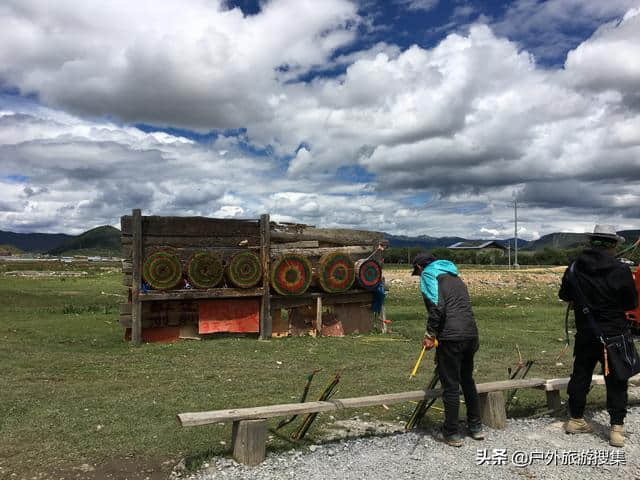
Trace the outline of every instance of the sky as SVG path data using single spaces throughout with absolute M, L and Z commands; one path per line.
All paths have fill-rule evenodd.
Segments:
M 120 216 L 140 207 L 145 215 L 199 215 L 224 218 L 254 218 L 269 212 L 273 220 L 305 223 L 322 227 L 358 228 L 404 235 L 459 236 L 470 238 L 506 238 L 514 235 L 513 200 L 518 198 L 519 236 L 530 240 L 554 231 L 589 232 L 595 223 L 615 224 L 619 230 L 640 227 L 640 0 L 517 0 L 509 2 L 452 0 L 142 0 L 138 1 L 2 0 L 0 8 L 0 231 L 78 233 L 99 225 L 119 225 Z

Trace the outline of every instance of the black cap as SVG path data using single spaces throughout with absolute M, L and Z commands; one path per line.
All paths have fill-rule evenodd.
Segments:
M 437 259 L 434 255 L 426 253 L 419 253 L 413 261 L 413 270 L 412 275 L 420 275 L 421 271 L 419 268 L 420 266 L 422 269 Z

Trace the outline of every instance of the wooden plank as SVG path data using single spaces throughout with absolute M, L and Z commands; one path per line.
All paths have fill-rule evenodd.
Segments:
M 343 303 L 354 303 L 371 304 L 373 300 L 373 296 L 372 292 L 360 290 L 350 290 L 346 292 L 331 294 L 315 292 L 293 297 L 271 296 L 271 300 L 272 308 L 277 307 L 290 308 L 307 305 L 316 305 L 316 298 L 321 295 L 323 296 L 323 305 L 333 305 Z
M 160 236 L 205 237 L 257 235 L 259 231 L 259 224 L 257 220 L 253 219 L 242 220 L 236 219 L 218 219 L 202 217 L 179 217 L 157 216 L 145 216 L 142 220 L 142 231 L 144 235 Z M 133 235 L 133 217 L 125 216 L 121 218 L 121 231 L 123 235 Z
M 271 248 L 282 249 L 286 249 L 290 248 L 294 249 L 299 248 L 317 248 L 320 246 L 318 241 L 314 240 L 310 240 L 306 241 L 291 242 L 287 243 L 275 244 Z
M 133 266 L 132 262 L 127 262 L 123 261 L 122 264 L 122 272 L 126 274 L 131 274 L 133 270 Z
M 479 394 L 480 402 L 480 414 L 483 424 L 491 428 L 500 429 L 504 429 L 506 425 L 506 411 L 504 395 L 502 391 L 490 391 Z
M 232 421 L 253 419 L 268 418 L 316 412 L 324 412 L 336 410 L 336 405 L 332 402 L 313 401 L 313 402 L 298 403 L 274 405 L 265 407 L 247 408 L 201 412 L 184 413 L 176 415 L 182 427 L 191 427 L 225 421 Z
M 122 278 L 122 284 L 123 286 L 132 287 L 133 283 L 133 279 L 132 274 L 124 274 Z
M 136 209 L 132 210 L 131 229 L 133 238 L 132 259 L 132 315 L 131 338 L 131 343 L 138 346 L 142 341 L 142 310 L 139 298 L 142 275 L 142 264 L 143 260 L 142 253 L 142 218 L 140 209 Z
M 164 291 L 150 291 L 146 293 L 141 293 L 139 296 L 140 302 L 172 300 L 192 300 L 203 299 L 226 298 L 253 297 L 260 297 L 264 293 L 262 288 L 247 289 L 225 288 L 217 288 L 215 289 L 201 289 L 175 290 L 163 292 Z
M 238 462 L 250 466 L 255 466 L 261 463 L 266 457 L 266 440 L 267 422 L 263 419 L 258 419 L 254 420 L 244 420 L 233 423 L 232 432 L 232 442 L 233 458 Z
M 195 236 L 151 236 L 145 234 L 143 242 L 145 247 L 154 247 L 165 246 L 175 248 L 187 247 L 200 248 L 236 248 L 259 247 L 260 243 L 260 238 L 258 234 L 238 236 L 205 236 L 201 237 Z M 125 247 L 131 244 L 132 237 L 128 236 L 122 236 L 122 242 Z
M 132 311 L 132 304 L 130 303 L 121 303 L 120 306 L 120 314 L 123 315 L 131 315 Z
M 441 396 L 441 389 L 434 390 L 422 390 L 342 399 L 327 401 L 317 401 L 309 402 L 234 409 L 203 412 L 195 412 L 178 414 L 178 419 L 183 427 L 203 425 L 217 422 L 276 417 L 317 412 L 324 412 L 346 408 L 353 408 L 380 405 L 387 405 L 421 400 Z M 515 388 L 529 388 L 544 385 L 545 379 L 533 379 L 498 381 L 475 385 L 479 393 L 485 393 L 494 388 L 500 391 Z
M 315 327 L 317 337 L 322 335 L 322 312 L 323 308 L 322 301 L 322 296 L 318 296 L 317 298 L 316 311 L 316 320 Z
M 476 385 L 478 393 L 483 393 L 497 391 L 501 391 L 524 388 L 536 388 L 545 385 L 545 379 L 535 378 L 531 378 L 529 379 L 519 379 L 489 382 Z
M 296 225 L 292 226 L 280 224 L 272 224 L 271 229 L 271 238 L 273 243 L 281 243 L 299 241 L 317 241 L 328 244 L 339 245 L 363 245 L 370 246 L 375 244 L 384 240 L 384 233 L 379 232 L 345 229 L 321 229 L 300 225 Z
M 293 254 L 304 255 L 310 257 L 319 257 L 327 253 L 340 252 L 349 254 L 353 256 L 366 256 L 372 253 L 371 247 L 365 246 L 354 246 L 332 247 L 310 248 L 280 248 L 276 245 L 274 245 L 271 250 L 271 258 L 285 254 Z
M 271 312 L 270 289 L 269 285 L 270 279 L 270 252 L 271 248 L 270 231 L 270 222 L 268 214 L 262 214 L 260 220 L 260 234 L 261 238 L 260 242 L 261 246 L 260 257 L 263 274 L 262 279 L 263 293 L 261 301 L 260 314 L 260 330 L 259 334 L 261 339 L 269 339 L 272 335 L 272 323 Z

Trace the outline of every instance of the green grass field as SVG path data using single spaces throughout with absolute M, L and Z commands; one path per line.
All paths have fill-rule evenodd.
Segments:
M 95 270 L 80 278 L 29 278 L 0 275 L 0 361 L 3 381 L 0 391 L 0 478 L 13 472 L 29 478 L 39 472 L 67 472 L 81 463 L 99 464 L 114 459 L 134 457 L 140 461 L 173 461 L 185 456 L 193 465 L 210 454 L 227 454 L 230 449 L 230 424 L 184 429 L 179 427 L 174 416 L 180 412 L 297 402 L 307 373 L 321 367 L 309 398 L 316 398 L 333 372 L 343 372 L 336 398 L 412 390 L 426 383 L 433 370 L 431 353 L 414 381 L 407 378 L 419 352 L 426 312 L 414 285 L 392 286 L 387 299 L 387 315 L 392 321 L 393 334 L 323 338 L 306 337 L 261 341 L 251 338 L 229 338 L 131 347 L 123 341 L 123 332 L 118 323 L 118 305 L 125 298 L 119 272 Z M 517 343 L 524 359 L 537 360 L 529 376 L 567 376 L 570 371 L 570 352 L 555 360 L 563 345 L 563 306 L 555 296 L 560 273 L 555 274 L 556 281 L 539 285 L 523 282 L 515 288 L 489 288 L 472 298 L 481 336 L 481 348 L 477 355 L 477 382 L 507 379 L 507 368 L 517 364 Z M 416 405 L 410 404 L 333 413 L 337 420 L 366 412 L 373 418 L 404 421 Z M 546 408 L 542 391 L 520 391 L 510 415 L 528 415 Z M 310 441 L 318 441 L 321 429 L 331 418 L 321 414 L 308 435 Z M 275 437 L 269 444 L 270 449 L 290 448 L 289 444 Z M 440 412 L 433 410 L 431 420 L 436 421 Z M 601 401 L 601 391 L 592 400 Z

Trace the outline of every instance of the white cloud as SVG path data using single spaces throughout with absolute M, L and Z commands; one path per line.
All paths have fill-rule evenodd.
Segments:
M 511 194 L 517 190 L 523 203 L 522 235 L 530 239 L 542 232 L 567 229 L 588 230 L 602 218 L 626 228 L 637 226 L 640 216 L 640 104 L 635 87 L 639 84 L 640 15 L 629 12 L 622 22 L 605 24 L 568 55 L 564 69 L 541 68 L 529 52 L 485 25 L 473 25 L 466 34 L 450 34 L 431 49 L 413 46 L 404 50 L 387 43 L 333 57 L 337 47 L 351 43 L 359 20 L 353 3 L 340 0 L 316 1 L 271 0 L 258 15 L 244 17 L 239 10 L 227 10 L 219 3 L 202 1 L 179 6 L 168 1 L 153 9 L 144 3 L 131 4 L 125 17 L 118 2 L 96 5 L 94 10 L 74 2 L 57 2 L 44 13 L 35 1 L 2 4 L 0 19 L 7 28 L 0 31 L 0 80 L 36 94 L 53 108 L 0 98 L 0 184 L 16 199 L 0 203 L 0 228 L 79 231 L 100 223 L 112 223 L 135 206 L 157 214 L 211 215 L 253 217 L 268 211 L 276 219 L 328 226 L 370 228 L 396 233 L 481 236 L 487 234 L 512 235 Z M 147 133 L 117 121 L 105 121 L 100 116 L 206 130 L 246 127 L 246 134 L 219 136 L 207 144 L 163 132 Z M 321 72 L 337 65 L 347 66 L 340 76 L 317 76 L 310 82 L 295 81 L 300 72 Z M 267 147 L 259 156 L 254 153 L 256 147 Z M 416 195 L 429 199 L 418 205 Z

